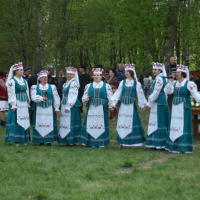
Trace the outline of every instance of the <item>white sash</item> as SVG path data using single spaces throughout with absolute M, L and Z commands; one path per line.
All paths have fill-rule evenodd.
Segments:
M 52 106 L 45 108 L 44 108 L 37 106 L 36 109 L 36 121 L 35 128 L 42 137 L 44 137 L 49 133 L 53 131 L 53 110 Z
M 61 108 L 60 124 L 60 126 L 59 133 L 62 139 L 66 137 L 69 133 L 71 128 L 71 111 L 70 111 L 66 113 L 65 114 L 65 109 L 67 105 L 62 105 Z
M 171 123 L 170 126 L 170 136 L 169 134 L 170 139 L 174 142 L 175 140 L 183 135 L 184 119 L 184 108 L 183 110 L 184 103 L 183 103 L 176 105 L 172 105 Z
M 92 137 L 96 139 L 104 132 L 105 132 L 104 116 L 103 105 L 97 106 L 90 105 L 88 112 L 86 128 L 86 130 Z
M 154 132 L 158 129 L 157 114 L 157 103 L 153 102 L 155 103 L 152 103 L 151 109 L 150 112 L 149 122 L 148 126 L 148 130 L 147 134 L 148 136 Z
M 133 112 L 134 112 L 133 108 L 133 104 L 127 105 L 126 105 L 122 103 L 121 103 L 118 116 L 117 127 L 117 131 L 119 135 L 122 139 L 126 137 L 128 134 L 132 132 L 133 118 Z
M 17 111 L 16 109 L 17 115 L 17 123 L 26 130 L 30 127 L 29 113 L 27 101 L 24 102 L 17 100 Z

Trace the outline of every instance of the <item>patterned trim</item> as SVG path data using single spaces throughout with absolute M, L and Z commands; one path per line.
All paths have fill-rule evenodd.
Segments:
M 105 116 L 103 115 L 88 115 L 88 118 L 93 118 L 94 117 L 99 118 L 103 118 Z
M 122 129 L 130 129 L 130 125 L 128 126 L 127 126 L 124 124 L 125 125 L 121 124 L 117 126 L 117 128 Z
M 101 124 L 101 126 L 96 125 L 95 127 L 94 125 L 92 126 L 89 125 L 87 128 L 88 129 L 104 129 L 104 128 Z

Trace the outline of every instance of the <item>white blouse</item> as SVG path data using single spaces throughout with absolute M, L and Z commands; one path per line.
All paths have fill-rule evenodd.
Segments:
M 106 84 L 106 92 L 108 100 L 108 105 L 112 104 L 111 103 L 110 99 L 113 94 L 111 86 L 108 84 Z M 84 90 L 84 94 L 82 98 L 82 102 L 85 103 L 87 102 L 87 98 L 89 97 L 88 92 L 91 83 L 90 83 L 86 85 Z M 98 83 L 97 84 L 94 80 L 93 85 L 93 87 L 96 88 L 101 88 L 103 86 L 104 82 L 102 81 Z
M 151 107 L 151 104 L 155 102 L 159 95 L 164 83 L 163 84 L 163 79 L 160 77 L 164 75 L 161 73 L 158 75 L 157 75 L 154 81 L 155 81 L 155 84 L 154 89 L 152 93 L 148 98 L 148 106 Z
M 60 98 L 58 94 L 57 89 L 55 85 L 51 85 L 53 95 L 54 101 L 54 105 L 55 111 L 59 111 L 60 103 Z M 35 95 L 37 94 L 37 85 L 33 85 L 31 88 L 31 99 L 32 101 L 37 103 L 43 101 L 43 97 L 39 95 Z M 47 90 L 49 86 L 48 82 L 45 86 L 44 86 L 40 84 L 39 85 L 39 89 L 42 90 Z
M 15 82 L 12 78 L 8 83 L 7 85 L 8 97 L 8 105 L 9 103 L 12 107 L 11 109 L 17 108 L 16 92 L 15 91 Z M 28 99 L 28 107 L 30 107 L 30 102 L 29 89 L 27 81 L 21 77 L 20 79 L 15 76 L 13 77 L 18 83 L 18 84 L 22 86 L 25 85 L 24 81 L 26 82 L 27 88 L 26 92 Z
M 164 89 L 164 91 L 166 94 L 170 94 L 174 93 L 174 85 L 175 83 L 175 87 L 182 87 L 184 86 L 186 81 L 188 80 L 184 79 L 181 83 L 179 81 L 173 82 L 171 82 L 167 83 Z M 196 102 L 200 103 L 200 95 L 197 90 L 197 87 L 195 83 L 191 81 L 188 81 L 187 85 L 187 89 L 191 92 L 190 93 L 196 101 Z
M 63 88 L 67 88 L 71 82 L 71 84 L 69 90 L 67 104 L 65 109 L 69 110 L 73 107 L 77 100 L 78 96 L 78 87 L 76 82 L 72 80 L 74 80 L 75 79 L 71 79 L 71 80 L 66 82 L 63 86 Z
M 136 89 L 138 100 L 138 104 L 141 109 L 147 104 L 147 101 L 144 95 L 143 89 L 142 89 L 140 81 L 139 83 L 138 81 L 136 85 Z M 116 106 L 116 103 L 121 99 L 123 86 L 123 81 L 121 81 L 118 88 L 115 92 L 111 98 L 112 104 L 114 106 Z M 125 79 L 126 83 L 124 84 L 128 87 L 132 87 L 134 85 L 134 81 L 133 79 L 131 80 Z

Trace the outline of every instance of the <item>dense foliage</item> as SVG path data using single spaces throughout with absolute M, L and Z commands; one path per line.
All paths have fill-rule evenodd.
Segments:
M 34 69 L 41 66 L 52 67 L 59 69 L 69 65 L 76 66 L 82 64 L 91 67 L 100 63 L 105 66 L 116 66 L 119 62 L 128 63 L 136 63 L 138 72 L 149 71 L 151 62 L 154 61 L 168 63 L 171 56 L 176 56 L 178 63 L 189 65 L 190 68 L 197 69 L 200 63 L 200 57 L 197 55 L 200 50 L 200 2 L 196 0 L 90 0 L 9 0 L 5 1 L 1 0 L 0 3 L 1 8 L 0 13 L 1 18 L 0 23 L 0 41 L 1 45 L 0 56 L 0 63 L 1 69 L 8 70 L 11 65 L 16 62 L 22 61 L 25 67 L 30 66 Z

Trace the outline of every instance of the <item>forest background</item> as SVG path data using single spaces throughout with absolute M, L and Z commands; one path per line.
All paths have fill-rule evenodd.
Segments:
M 90 68 L 98 64 L 101 64 L 106 67 L 111 66 L 116 66 L 120 63 L 135 63 L 137 68 L 137 73 L 150 72 L 152 61 L 162 62 L 167 65 L 171 56 L 177 57 L 177 62 L 189 66 L 190 70 L 198 69 L 200 65 L 200 0 L 0 0 L 0 42 L 1 46 L 0 51 L 0 68 L 8 72 L 11 65 L 19 61 L 23 62 L 24 67 L 29 67 L 33 70 L 42 66 L 49 68 L 53 68 L 57 73 L 59 69 L 70 65 L 75 67 L 79 65 L 84 65 Z

